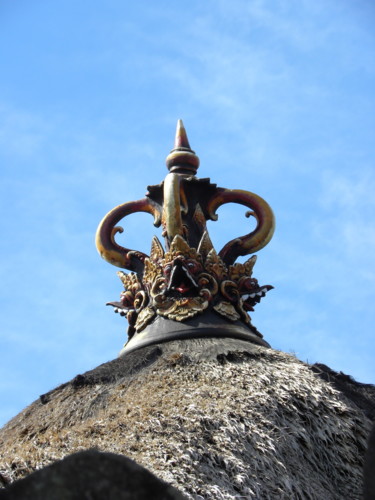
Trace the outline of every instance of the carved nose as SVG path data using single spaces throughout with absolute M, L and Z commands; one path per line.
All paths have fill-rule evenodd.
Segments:
M 175 266 L 182 267 L 183 265 L 183 259 L 180 257 L 176 257 L 173 261 L 173 266 Z

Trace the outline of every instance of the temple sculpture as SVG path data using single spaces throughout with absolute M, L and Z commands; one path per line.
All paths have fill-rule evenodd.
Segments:
M 128 320 L 128 341 L 121 352 L 123 354 L 143 346 L 176 339 L 198 337 L 226 337 L 243 339 L 265 346 L 269 345 L 251 322 L 249 314 L 272 287 L 268 285 L 261 286 L 252 275 L 257 256 L 253 255 L 244 263 L 236 263 L 237 257 L 250 255 L 261 249 L 271 240 L 275 225 L 273 212 L 267 202 L 254 193 L 242 190 L 221 188 L 206 178 L 200 179 L 196 177 L 200 159 L 190 147 L 183 123 L 178 120 L 174 148 L 167 157 L 166 162 L 169 172 L 161 184 L 148 187 L 148 191 L 143 199 L 125 203 L 115 208 L 104 217 L 97 230 L 96 243 L 100 255 L 111 264 L 132 271 L 128 274 L 122 271 L 117 272 L 125 288 L 119 302 L 109 302 L 113 309 Z M 218 253 L 214 248 L 205 225 L 208 220 L 217 221 L 217 208 L 228 203 L 237 203 L 247 207 L 246 217 L 256 217 L 256 228 L 249 233 L 231 240 Z M 117 225 L 124 217 L 136 212 L 146 212 L 152 215 L 156 227 L 162 226 L 163 245 L 156 236 L 152 240 L 150 255 L 120 246 L 115 239 L 116 233 L 124 231 Z

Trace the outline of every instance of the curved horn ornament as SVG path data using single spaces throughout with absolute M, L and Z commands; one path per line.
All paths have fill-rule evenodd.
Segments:
M 145 198 L 140 200 L 128 202 L 118 206 L 113 209 L 103 218 L 98 227 L 96 234 L 96 246 L 99 253 L 104 260 L 115 266 L 138 272 L 143 272 L 144 261 L 148 256 L 142 252 L 126 248 L 116 243 L 115 238 L 117 232 L 123 233 L 123 228 L 115 225 L 123 218 L 131 214 L 139 212 L 147 212 L 154 216 L 154 225 L 158 227 L 161 222 L 160 208 L 149 199 Z
M 275 218 L 272 210 L 266 201 L 256 194 L 243 190 L 217 188 L 216 192 L 210 199 L 207 204 L 207 210 L 209 215 L 212 220 L 216 221 L 218 218 L 216 211 L 219 207 L 227 203 L 231 203 L 242 204 L 252 210 L 246 213 L 246 217 L 254 216 L 257 221 L 257 225 L 254 231 L 246 235 L 234 239 L 229 242 L 220 250 L 219 255 L 227 265 L 233 264 L 238 256 L 244 256 L 259 250 L 268 244 L 272 237 L 275 229 Z

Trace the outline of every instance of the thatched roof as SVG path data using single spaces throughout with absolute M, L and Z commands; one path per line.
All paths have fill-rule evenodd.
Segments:
M 128 456 L 177 488 L 193 499 L 231 499 L 244 497 L 251 499 L 361 499 L 363 458 L 371 421 L 373 388 L 369 386 L 358 387 L 359 401 L 354 401 L 321 377 L 327 376 L 327 370 L 317 366 L 319 373 L 293 356 L 238 340 L 201 339 L 170 342 L 136 351 L 123 358 L 112 361 L 82 375 L 44 395 L 9 422 L 0 432 L 0 472 L 5 481 L 19 478 L 75 451 L 93 447 Z M 344 381 L 349 386 L 353 383 L 350 379 Z

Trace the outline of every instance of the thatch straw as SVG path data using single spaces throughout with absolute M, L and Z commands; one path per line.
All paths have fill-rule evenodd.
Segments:
M 12 481 L 75 451 L 94 447 L 130 457 L 179 489 L 193 499 L 325 499 L 361 499 L 363 458 L 371 421 L 360 408 L 306 365 L 290 355 L 236 340 L 203 339 L 172 342 L 145 349 L 101 366 L 52 391 L 21 412 L 0 431 L 0 471 L 4 479 Z

